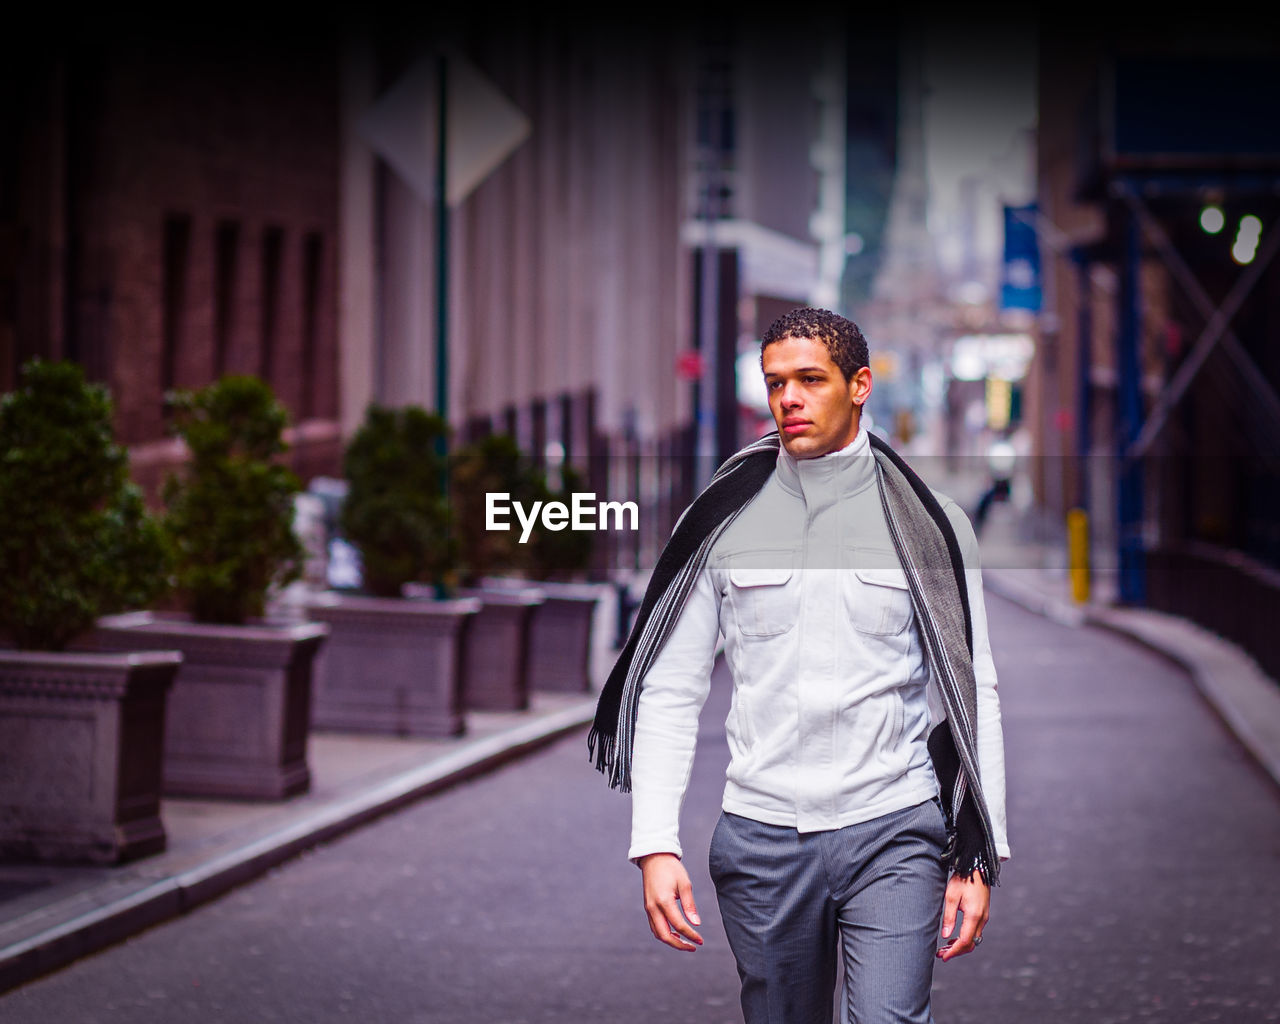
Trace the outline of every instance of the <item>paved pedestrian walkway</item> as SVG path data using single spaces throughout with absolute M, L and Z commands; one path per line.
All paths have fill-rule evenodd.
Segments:
M 416 800 L 540 747 L 588 722 L 596 702 L 592 695 L 534 693 L 529 711 L 467 713 L 465 735 L 448 740 L 313 733 L 307 753 L 313 781 L 309 793 L 287 800 L 259 802 L 165 798 L 161 805 L 169 844 L 165 852 L 116 867 L 59 866 L 30 864 L 0 865 L 0 992 L 149 926 L 198 906 L 306 849 Z
M 1092 572 L 1088 601 L 1075 601 L 1062 545 L 1035 540 L 1027 516 L 1008 505 L 995 505 L 980 536 L 986 588 L 1062 625 L 1077 627 L 1087 624 L 1119 633 L 1169 658 L 1189 673 L 1202 695 L 1272 779 L 1280 786 L 1280 683 L 1268 676 L 1251 656 L 1239 646 L 1186 619 L 1149 609 L 1117 605 L 1117 577 L 1102 558 L 1103 567 Z M 968 493 L 962 482 L 953 481 L 959 500 Z

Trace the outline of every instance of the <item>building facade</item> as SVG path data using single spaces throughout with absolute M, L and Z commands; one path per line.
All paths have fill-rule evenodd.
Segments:
M 51 43 L 0 70 L 0 389 L 15 386 L 19 365 L 32 355 L 74 359 L 110 388 L 135 476 L 153 499 L 184 451 L 168 434 L 165 394 L 239 372 L 263 376 L 291 412 L 289 460 L 303 479 L 341 475 L 342 448 L 372 403 L 421 406 L 447 415 L 455 445 L 490 432 L 510 433 L 536 463 L 574 465 L 599 497 L 638 501 L 641 529 L 604 537 L 593 572 L 599 577 L 648 565 L 701 482 L 760 425 L 760 410 L 743 412 L 736 368 L 775 316 L 795 304 L 837 305 L 846 252 L 846 26 L 839 22 L 753 23 L 749 17 L 567 19 L 530 12 L 486 20 L 481 13 L 371 9 L 302 32 L 267 18 L 256 30 L 190 17 L 167 23 L 104 18 L 47 33 Z M 442 216 L 436 175 L 440 95 L 444 95 L 447 153 L 490 150 L 449 182 Z M 491 138 L 503 124 L 519 129 L 501 145 Z
M 1280 238 L 1280 148 L 1269 128 L 1280 89 L 1274 42 L 1244 36 L 1233 27 L 1190 35 L 1175 23 L 1119 26 L 1101 38 L 1087 38 L 1064 24 L 1042 25 L 1039 146 L 1039 233 L 1045 256 L 1046 312 L 1041 318 L 1029 400 L 1039 459 L 1039 499 L 1060 516 L 1070 507 L 1085 508 L 1093 524 L 1095 567 L 1115 571 L 1118 598 L 1191 616 L 1248 646 L 1275 674 L 1280 667 L 1280 652 L 1265 625 L 1280 604 L 1280 520 L 1275 511 L 1280 475 L 1271 440 L 1280 428 L 1280 369 L 1272 342 L 1280 325 L 1280 267 L 1273 257 Z
M 134 473 L 152 494 L 165 472 L 179 463 L 182 453 L 167 437 L 166 391 L 200 387 L 229 372 L 258 374 L 270 383 L 290 411 L 294 466 L 304 474 L 333 468 L 338 450 L 338 374 L 335 289 L 337 235 L 337 102 L 334 39 L 200 35 L 154 27 L 137 33 L 118 28 L 101 40 L 72 35 L 9 66 L 3 162 L 5 255 L 0 280 L 6 299 L 0 313 L 0 386 L 13 387 L 20 362 L 33 356 L 74 359 L 113 393 L 118 438 L 131 447 Z

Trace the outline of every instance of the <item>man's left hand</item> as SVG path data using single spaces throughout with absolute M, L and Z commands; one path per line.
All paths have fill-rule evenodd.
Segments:
M 937 952 L 937 956 L 944 961 L 971 952 L 980 940 L 989 917 L 990 889 L 983 881 L 981 874 L 976 871 L 967 877 L 955 875 L 950 878 L 945 893 L 942 926 L 942 937 L 948 940 Z M 959 934 L 954 934 L 958 909 L 964 915 Z

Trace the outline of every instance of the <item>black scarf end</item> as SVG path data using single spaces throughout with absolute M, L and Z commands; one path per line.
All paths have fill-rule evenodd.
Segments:
M 607 773 L 613 761 L 616 742 L 614 738 L 600 732 L 598 728 L 593 726 L 589 732 L 587 740 L 589 761 L 594 759 L 596 771 Z
M 999 884 L 999 858 L 992 859 L 989 855 L 989 851 L 980 846 L 975 848 L 963 843 L 955 842 L 948 858 L 946 858 L 950 875 L 970 878 L 976 870 L 981 877 L 984 884 L 989 888 Z
M 617 744 L 616 737 L 593 727 L 588 734 L 588 759 L 594 761 L 596 770 L 606 775 L 609 786 L 622 792 L 630 792 L 629 773 L 624 772 L 617 756 Z

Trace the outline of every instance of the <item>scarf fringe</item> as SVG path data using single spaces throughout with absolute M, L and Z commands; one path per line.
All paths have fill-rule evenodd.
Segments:
M 948 866 L 949 874 L 954 876 L 971 877 L 975 871 L 980 875 L 984 884 L 989 888 L 999 885 L 999 871 L 991 869 L 984 851 L 977 851 L 968 858 L 963 860 L 958 858 L 952 861 Z
M 594 765 L 596 770 L 606 775 L 609 787 L 624 793 L 630 792 L 630 778 L 619 758 L 616 737 L 603 732 L 594 726 L 588 734 L 588 752 L 589 760 L 594 759 Z
M 971 877 L 975 871 L 979 873 L 985 885 L 989 888 L 999 884 L 1000 860 L 988 846 L 985 834 L 970 821 L 966 821 L 967 827 L 956 828 L 948 818 L 948 844 L 942 858 L 947 867 L 949 876 Z M 972 808 L 965 807 L 969 813 L 961 816 L 972 819 Z

